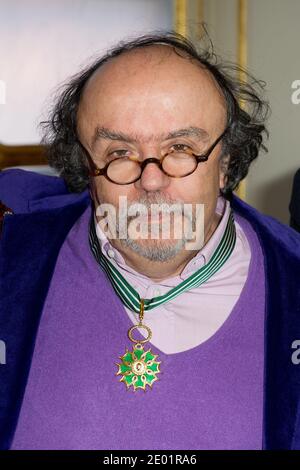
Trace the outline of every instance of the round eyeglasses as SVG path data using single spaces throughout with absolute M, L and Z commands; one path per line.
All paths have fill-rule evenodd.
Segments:
M 212 152 L 227 132 L 227 127 L 225 130 L 209 148 L 205 154 L 197 155 L 190 148 L 183 149 L 173 149 L 162 156 L 161 159 L 151 157 L 141 161 L 135 153 L 128 156 L 121 156 L 114 159 L 107 163 L 103 168 L 99 168 L 95 163 L 89 153 L 86 150 L 90 166 L 90 176 L 103 176 L 111 182 L 120 185 L 124 185 L 131 184 L 139 180 L 147 164 L 152 163 L 157 164 L 161 171 L 169 177 L 180 178 L 188 176 L 195 171 L 199 163 L 207 161 Z M 186 147 L 186 144 L 176 144 L 172 147 Z

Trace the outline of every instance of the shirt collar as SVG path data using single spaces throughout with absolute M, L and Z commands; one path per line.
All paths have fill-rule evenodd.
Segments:
M 211 258 L 218 246 L 225 231 L 228 220 L 230 213 L 230 202 L 225 200 L 222 196 L 219 196 L 217 201 L 216 212 L 217 215 L 221 216 L 221 219 L 216 229 L 211 237 L 205 245 L 198 252 L 190 261 L 185 267 L 180 276 L 183 280 L 194 272 L 194 271 L 199 269 L 210 261 Z

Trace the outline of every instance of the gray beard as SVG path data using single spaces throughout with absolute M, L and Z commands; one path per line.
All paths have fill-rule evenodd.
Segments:
M 129 239 L 120 239 L 120 243 L 125 247 L 129 248 L 136 253 L 141 256 L 151 261 L 160 262 L 166 262 L 174 258 L 185 246 L 186 240 L 184 239 L 177 240 L 175 244 L 169 245 L 166 246 L 167 240 L 165 240 L 163 244 L 158 240 L 156 240 L 154 245 L 150 246 L 145 246 L 140 243 L 136 240 L 128 238 Z
M 150 261 L 159 262 L 167 262 L 174 258 L 179 252 L 183 250 L 188 239 L 189 238 L 184 236 L 180 239 L 169 240 L 167 239 L 163 240 L 159 239 L 136 240 L 129 237 L 125 239 L 119 237 L 119 241 L 123 247 L 128 248 L 137 254 Z M 151 208 L 151 204 L 158 204 L 171 205 L 179 201 L 171 201 L 167 198 L 159 193 L 152 193 L 151 196 L 143 196 L 132 204 L 140 203 L 146 206 L 149 211 Z M 127 217 L 128 226 L 135 217 Z M 193 219 L 191 225 L 194 230 L 195 221 Z M 118 225 L 116 228 L 118 234 Z

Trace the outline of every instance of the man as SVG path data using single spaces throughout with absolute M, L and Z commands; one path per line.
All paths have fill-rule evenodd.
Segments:
M 142 37 L 117 47 L 73 79 L 62 94 L 48 123 L 49 161 L 60 172 L 61 178 L 41 176 L 10 169 L 1 174 L 1 199 L 14 213 L 5 216 L 2 235 L 1 338 L 7 346 L 6 364 L 1 366 L 1 440 L 3 449 L 300 449 L 299 397 L 300 371 L 295 355 L 300 333 L 300 295 L 298 285 L 300 262 L 300 239 L 296 233 L 273 219 L 262 215 L 232 194 L 262 146 L 266 106 L 250 85 L 239 84 L 206 54 L 199 54 L 189 41 L 171 34 Z M 174 229 L 186 220 L 188 229 L 175 237 Z M 162 226 L 176 205 L 169 227 Z M 238 105 L 240 97 L 248 104 L 247 112 Z M 161 212 L 151 213 L 152 205 L 159 205 Z M 137 203 L 141 213 L 133 212 Z
M 300 232 L 300 169 L 298 169 L 294 177 L 293 184 L 291 199 L 289 207 L 290 215 L 290 226 L 299 232 Z

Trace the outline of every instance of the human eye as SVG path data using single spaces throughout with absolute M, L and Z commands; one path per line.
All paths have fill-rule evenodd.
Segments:
M 108 157 L 111 158 L 115 158 L 124 157 L 128 156 L 129 157 L 131 153 L 128 149 L 114 149 L 108 153 Z
M 188 153 L 193 152 L 193 151 L 192 147 L 186 144 L 180 143 L 176 144 L 173 144 L 170 148 L 170 153 Z

